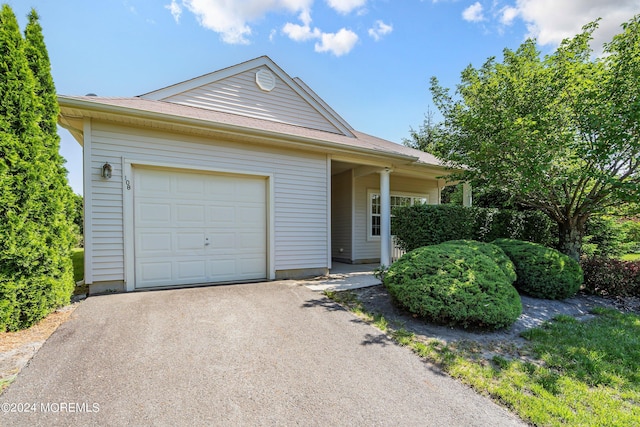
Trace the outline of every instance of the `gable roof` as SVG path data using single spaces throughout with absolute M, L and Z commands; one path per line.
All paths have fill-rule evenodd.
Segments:
M 330 153 L 356 153 L 385 158 L 404 164 L 421 165 L 443 170 L 444 164 L 431 154 L 417 150 L 360 132 L 354 129 L 300 79 L 292 79 L 267 57 L 263 56 L 250 61 L 135 97 L 58 96 L 60 107 L 60 124 L 71 132 L 82 145 L 82 118 L 90 118 L 131 125 L 211 136 L 223 136 L 227 138 L 246 141 L 275 143 Z M 254 76 L 260 69 L 269 69 L 276 78 L 275 86 L 282 85 L 285 93 L 298 98 L 296 102 L 305 104 L 326 122 L 312 121 L 316 126 L 306 126 L 296 122 L 295 116 L 300 112 L 296 109 L 293 115 L 287 116 L 287 110 L 279 111 L 276 104 L 262 105 L 267 112 L 256 113 L 245 101 L 225 103 L 219 99 L 203 99 L 202 88 L 210 89 L 221 82 L 228 82 L 238 76 Z M 256 95 L 255 83 L 235 88 L 245 96 Z
M 242 132 L 251 129 L 259 133 L 267 133 L 284 139 L 293 138 L 304 140 L 322 147 L 332 146 L 372 152 L 400 157 L 410 161 L 418 161 L 425 164 L 440 165 L 439 160 L 430 154 L 360 132 L 352 130 L 353 136 L 340 135 L 302 127 L 243 116 L 161 101 L 148 100 L 136 97 L 128 98 L 81 96 L 62 96 L 58 97 L 63 114 L 62 125 L 70 124 L 64 117 L 88 117 L 129 124 L 141 124 L 145 121 L 148 126 L 159 128 L 158 122 L 188 125 L 221 130 L 231 133 L 235 131 Z
M 170 102 L 218 111 L 233 113 L 327 131 L 351 136 L 352 127 L 312 91 L 299 79 L 293 79 L 267 56 L 262 56 L 248 61 L 141 95 L 139 98 Z

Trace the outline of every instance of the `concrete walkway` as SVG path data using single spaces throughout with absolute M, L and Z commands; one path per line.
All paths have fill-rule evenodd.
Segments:
M 334 262 L 329 275 L 301 281 L 297 282 L 315 291 L 327 291 L 325 290 L 340 291 L 379 285 L 381 281 L 374 277 L 373 273 L 375 269 L 379 267 L 379 264 L 347 264 Z
M 352 425 L 453 426 L 501 426 L 524 425 L 513 415 L 422 361 L 408 349 L 397 346 L 385 336 L 321 295 L 291 281 L 95 296 L 83 301 L 75 311 L 71 320 L 61 326 L 43 346 L 1 398 L 3 412 L 0 416 L 1 426 L 113 426 L 312 425 L 329 426 Z

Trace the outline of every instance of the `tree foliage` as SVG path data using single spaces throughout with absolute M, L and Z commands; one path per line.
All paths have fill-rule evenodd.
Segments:
M 439 136 L 440 128 L 435 118 L 435 113 L 430 109 L 428 109 L 422 125 L 416 130 L 412 128 L 410 130 L 410 138 L 403 139 L 403 143 L 405 146 L 427 152 L 431 152 L 435 149 Z
M 30 15 L 25 40 L 21 33 L 15 16 L 9 5 L 3 5 L 0 13 L 0 118 L 0 331 L 28 327 L 57 307 L 68 302 L 73 289 L 73 281 L 70 248 L 73 237 L 67 211 L 70 191 L 67 183 L 62 157 L 58 154 L 59 142 L 56 134 L 57 106 L 54 87 L 50 75 L 50 67 L 36 13 Z
M 623 31 L 604 47 L 604 55 L 593 60 L 589 42 L 598 22 L 586 25 L 580 34 L 563 42 L 553 54 L 543 57 L 537 49 L 535 40 L 527 40 L 515 51 L 505 49 L 502 63 L 491 57 L 480 68 L 468 67 L 461 73 L 461 81 L 454 96 L 433 77 L 430 88 L 436 105 L 444 117 L 437 130 L 429 133 L 431 151 L 453 167 L 466 169 L 453 175 L 453 179 L 471 180 L 487 188 L 513 195 L 515 203 L 542 211 L 559 225 L 560 250 L 574 258 L 578 258 L 586 221 L 592 214 L 604 212 L 612 206 L 626 204 L 637 209 L 640 188 L 640 14 L 621 26 Z

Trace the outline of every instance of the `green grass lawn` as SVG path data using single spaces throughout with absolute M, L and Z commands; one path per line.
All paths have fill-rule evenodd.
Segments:
M 84 248 L 76 248 L 72 250 L 72 259 L 74 274 L 74 280 L 76 283 L 84 279 Z M 74 295 L 86 295 L 88 290 L 87 285 L 76 286 L 74 291 Z
M 423 358 L 437 364 L 448 373 L 511 409 L 523 419 L 537 426 L 623 426 L 640 425 L 640 316 L 611 310 L 597 309 L 595 318 L 581 322 L 567 316 L 560 317 L 542 327 L 526 331 L 523 335 L 529 342 L 520 353 L 528 356 L 509 360 L 502 357 L 495 357 L 491 360 L 484 359 L 474 345 L 467 343 L 446 345 L 434 339 L 423 341 L 405 329 L 390 326 L 383 317 L 364 312 L 362 306 L 353 296 L 345 292 L 327 294 L 387 333 L 400 344 L 409 347 Z
M 84 275 L 84 248 L 76 248 L 72 250 L 72 258 L 74 274 L 74 281 L 77 282 L 83 279 Z
M 621 260 L 626 261 L 635 261 L 640 260 L 640 253 L 629 253 L 631 254 L 626 254 L 621 257 Z

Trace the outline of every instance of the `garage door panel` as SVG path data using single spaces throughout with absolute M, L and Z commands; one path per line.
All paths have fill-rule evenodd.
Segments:
M 262 233 L 256 232 L 250 233 L 246 232 L 239 234 L 239 242 L 238 249 L 242 251 L 251 250 L 258 250 L 262 248 L 262 245 L 259 239 Z
M 266 190 L 266 180 L 262 178 L 196 173 L 140 168 L 134 168 L 134 181 L 135 276 L 137 288 L 264 279 L 267 275 Z
M 208 210 L 209 214 L 207 217 L 207 221 L 210 223 L 215 222 L 221 226 L 224 224 L 235 224 L 235 208 L 232 206 L 210 206 Z
M 163 225 L 168 226 L 171 222 L 171 205 L 167 203 L 156 203 L 140 201 L 137 212 L 137 220 L 146 224 Z
M 233 197 L 236 191 L 235 184 L 237 178 L 233 178 L 224 176 L 218 176 L 216 180 L 209 180 L 206 187 L 207 198 L 212 201 L 217 202 L 223 202 L 228 203 L 229 201 L 233 201 Z
M 232 277 L 237 274 L 237 259 L 218 259 L 216 260 L 211 260 L 209 263 L 210 269 L 210 273 L 222 277 Z
M 265 212 L 262 206 L 239 206 L 237 209 L 237 213 L 236 218 L 244 225 L 245 225 L 263 228 L 267 220 L 264 217 Z
M 243 258 L 240 264 L 241 273 L 245 275 L 251 275 L 256 274 L 264 270 L 266 267 L 265 259 L 261 257 L 257 256 L 252 258 L 249 257 Z
M 144 176 L 136 176 L 136 187 L 147 195 L 164 194 L 171 192 L 171 177 L 160 171 L 153 171 L 149 170 Z
M 173 278 L 172 262 L 163 261 L 156 262 L 146 261 L 140 263 L 138 269 L 140 277 L 138 279 L 143 283 L 159 283 L 155 286 L 160 286 Z
M 205 193 L 205 188 L 206 182 L 202 180 L 201 176 L 196 174 L 184 174 L 175 177 L 175 187 L 178 193 L 184 195 L 194 195 L 203 196 Z
M 172 233 L 168 232 L 147 231 L 139 230 L 138 235 L 139 237 L 136 241 L 140 252 L 150 256 L 156 256 L 160 253 L 164 252 L 169 253 L 173 250 L 172 241 Z
M 187 281 L 192 280 L 198 280 L 205 276 L 206 276 L 206 259 L 199 259 L 201 260 L 183 261 L 176 261 L 176 275 L 175 279 L 179 282 Z
M 179 204 L 175 207 L 176 211 L 176 220 L 175 225 L 180 226 L 197 226 L 204 227 L 206 223 L 205 222 L 205 207 L 201 205 L 195 204 Z
M 210 242 L 211 250 L 216 251 L 226 251 L 233 252 L 236 248 L 236 233 L 227 233 L 217 232 L 212 230 L 209 234 L 210 236 Z
M 236 191 L 236 196 L 235 201 L 239 201 L 260 202 L 264 197 L 264 191 L 265 185 L 264 180 L 247 180 L 237 184 Z
M 192 254 L 195 252 L 204 252 L 204 248 L 203 244 L 206 242 L 206 238 L 205 233 L 201 232 L 176 232 L 176 239 L 177 244 L 175 249 L 177 253 L 188 252 Z

